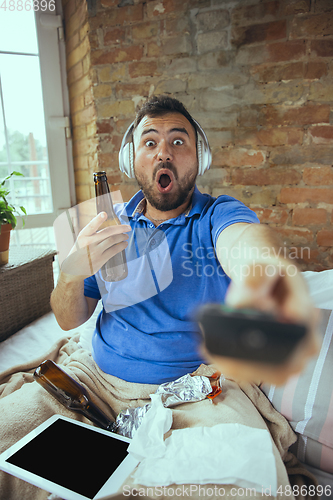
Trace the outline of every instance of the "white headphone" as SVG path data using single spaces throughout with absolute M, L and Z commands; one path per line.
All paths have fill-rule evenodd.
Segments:
M 119 167 L 121 171 L 125 173 L 128 177 L 133 178 L 135 177 L 134 172 L 134 151 L 133 138 L 134 122 L 128 127 L 128 128 L 123 138 L 119 153 Z M 210 168 L 211 162 L 211 152 L 207 137 L 205 133 L 197 121 L 193 119 L 196 127 L 197 135 L 197 145 L 198 167 L 198 175 L 202 175 Z

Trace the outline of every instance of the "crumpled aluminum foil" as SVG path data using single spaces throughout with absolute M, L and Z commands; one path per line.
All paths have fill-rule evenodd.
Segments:
M 160 395 L 164 407 L 169 407 L 178 405 L 187 402 L 197 402 L 205 399 L 208 394 L 212 392 L 212 387 L 209 378 L 205 376 L 192 376 L 187 374 L 174 381 L 168 382 L 160 385 L 155 393 Z M 117 417 L 115 424 L 115 432 L 127 437 L 132 438 L 135 432 L 139 427 L 145 414 L 151 408 L 151 402 L 142 407 L 131 408 L 121 412 Z
M 165 407 L 175 406 L 187 402 L 195 402 L 203 400 L 212 391 L 212 387 L 209 379 L 205 376 L 192 376 L 187 374 L 174 381 L 168 382 L 160 385 L 155 393 L 162 395 L 162 402 Z

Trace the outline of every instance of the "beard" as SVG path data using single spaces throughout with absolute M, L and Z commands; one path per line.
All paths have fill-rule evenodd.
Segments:
M 148 176 L 143 173 L 138 176 L 135 171 L 135 177 L 147 201 L 157 210 L 165 212 L 176 209 L 180 206 L 192 195 L 195 185 L 198 170 L 198 166 L 195 171 L 190 172 L 180 179 L 174 165 L 170 162 L 164 162 L 157 165 L 153 172 L 152 181 L 149 181 Z M 158 171 L 165 168 L 170 170 L 174 174 L 175 183 L 171 192 L 167 193 L 162 193 L 154 191 L 155 185 L 155 179 Z

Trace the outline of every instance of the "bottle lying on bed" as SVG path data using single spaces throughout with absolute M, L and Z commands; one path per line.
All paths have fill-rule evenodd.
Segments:
M 99 427 L 114 432 L 115 425 L 91 400 L 85 388 L 71 377 L 55 363 L 50 360 L 46 360 L 35 370 L 34 375 L 37 382 L 67 408 L 70 410 L 80 413 L 90 420 Z

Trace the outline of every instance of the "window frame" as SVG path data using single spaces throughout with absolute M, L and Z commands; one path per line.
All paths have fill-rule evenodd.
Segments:
M 72 153 L 72 144 L 69 119 L 69 100 L 66 79 L 66 65 L 65 42 L 62 35 L 62 8 L 60 0 L 56 0 L 54 11 L 35 11 L 35 23 L 37 36 L 38 50 L 41 78 L 42 96 L 44 111 L 44 117 L 51 189 L 53 206 L 53 212 L 37 214 L 29 214 L 25 221 L 25 228 L 50 227 L 58 215 L 64 210 L 76 204 L 74 171 Z M 10 53 L 6 50 L 1 53 Z

